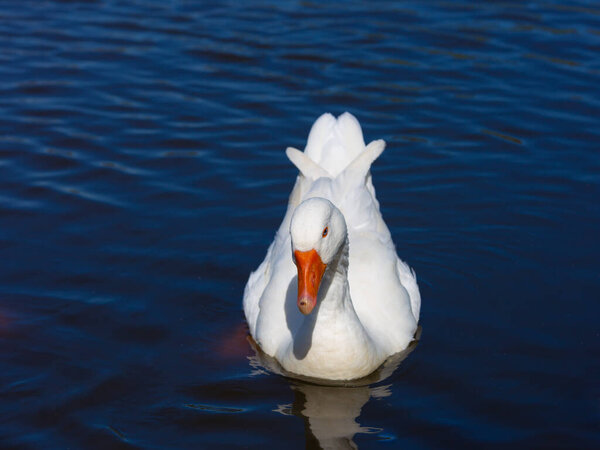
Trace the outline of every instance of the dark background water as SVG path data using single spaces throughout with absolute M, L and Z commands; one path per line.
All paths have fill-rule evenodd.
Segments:
M 600 228 L 600 9 L 596 2 L 346 2 L 326 5 L 315 2 L 161 2 L 1 2 L 0 13 L 0 440 L 5 448 L 177 448 L 347 446 L 374 448 L 473 447 L 598 447 L 600 440 L 599 232 Z M 363 388 L 324 388 L 292 382 L 249 363 L 240 301 L 248 274 L 260 263 L 284 213 L 296 171 L 283 154 L 286 146 L 303 147 L 311 124 L 323 112 L 341 113 L 347 110 L 359 117 L 367 140 L 385 138 L 389 147 L 371 170 L 383 212 L 401 257 L 416 269 L 422 293 L 421 340 L 413 352 L 387 380 Z

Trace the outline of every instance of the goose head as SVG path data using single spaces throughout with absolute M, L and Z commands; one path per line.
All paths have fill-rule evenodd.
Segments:
M 293 260 L 297 267 L 298 273 L 298 295 L 297 304 L 300 311 L 305 315 L 310 314 L 316 305 L 319 287 L 327 266 L 336 259 L 347 237 L 347 230 L 345 220 L 341 212 L 330 201 L 323 198 L 316 197 L 305 200 L 295 210 L 292 217 L 290 227 Z

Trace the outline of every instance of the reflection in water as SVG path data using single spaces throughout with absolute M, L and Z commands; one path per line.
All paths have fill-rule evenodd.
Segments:
M 285 405 L 279 406 L 276 411 L 287 415 L 291 414 L 304 419 L 306 442 L 306 448 L 341 449 L 358 448 L 353 440 L 355 433 L 378 433 L 382 429 L 362 427 L 357 421 L 363 407 L 371 397 L 385 397 L 391 395 L 390 386 L 382 386 L 371 388 L 367 386 L 345 387 L 321 386 L 298 382 L 292 382 L 292 388 L 295 394 L 293 406 Z
M 380 433 L 382 428 L 362 427 L 358 420 L 364 405 L 372 398 L 383 398 L 391 395 L 391 384 L 380 386 L 369 386 L 387 378 L 397 369 L 400 364 L 416 347 L 421 331 L 419 327 L 414 340 L 406 350 L 390 357 L 381 368 L 367 377 L 347 382 L 336 382 L 328 380 L 318 380 L 305 378 L 299 379 L 296 375 L 289 381 L 294 392 L 294 400 L 292 405 L 278 405 L 274 411 L 284 415 L 291 415 L 302 418 L 305 426 L 306 448 L 339 449 L 353 449 L 358 447 L 353 440 L 356 433 Z M 289 376 L 274 359 L 262 353 L 251 338 L 249 340 L 255 352 L 254 356 L 249 357 L 250 363 L 256 373 L 264 373 L 264 368 L 285 376 Z

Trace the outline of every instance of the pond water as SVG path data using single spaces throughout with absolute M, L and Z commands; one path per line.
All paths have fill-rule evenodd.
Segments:
M 257 2 L 112 1 L 3 1 L 0 12 L 0 441 L 5 448 L 319 448 L 537 447 L 598 448 L 600 441 L 599 231 L 600 227 L 600 9 L 596 2 L 348 2 L 332 4 L 293 1 Z M 262 260 L 285 211 L 297 171 L 284 155 L 286 146 L 303 148 L 312 122 L 325 111 L 339 115 L 348 110 L 360 120 L 367 141 L 384 138 L 389 146 L 371 170 L 383 214 L 400 254 L 417 272 L 422 298 L 420 340 L 384 379 L 361 387 L 320 386 L 287 379 L 264 368 L 247 342 L 241 303 L 247 276 Z

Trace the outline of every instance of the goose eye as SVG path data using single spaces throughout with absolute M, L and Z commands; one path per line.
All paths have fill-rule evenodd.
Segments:
M 322 236 L 323 238 L 327 236 L 328 232 L 328 227 L 325 227 L 322 233 Z

